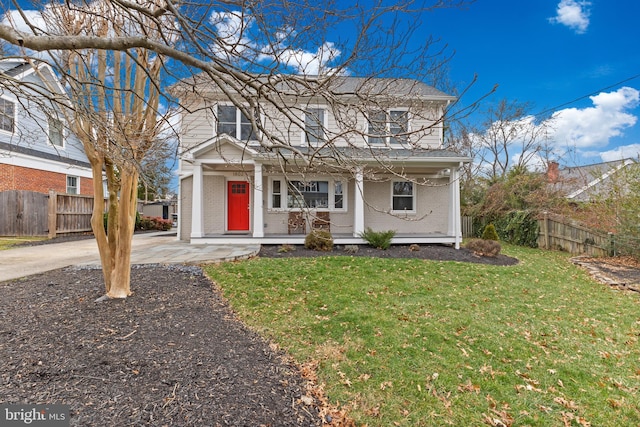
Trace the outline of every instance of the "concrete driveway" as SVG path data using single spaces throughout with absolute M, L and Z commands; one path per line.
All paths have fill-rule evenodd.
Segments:
M 165 232 L 136 234 L 133 239 L 132 264 L 200 264 L 233 260 L 248 258 L 257 254 L 260 248 L 259 244 L 233 245 L 192 245 L 186 242 L 177 240 L 175 232 Z M 19 247 L 7 250 L 0 251 L 0 281 L 6 281 L 73 265 L 100 265 L 99 256 L 97 245 L 95 239 L 87 239 L 68 242 Z

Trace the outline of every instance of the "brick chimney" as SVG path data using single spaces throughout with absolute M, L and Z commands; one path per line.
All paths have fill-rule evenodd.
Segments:
M 546 172 L 548 182 L 552 183 L 556 183 L 558 181 L 559 177 L 559 165 L 556 161 L 551 161 L 548 165 L 547 172 L 547 174 Z

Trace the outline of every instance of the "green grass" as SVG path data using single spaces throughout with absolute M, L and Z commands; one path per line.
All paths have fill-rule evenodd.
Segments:
M 4 250 L 9 249 L 20 243 L 27 242 L 25 241 L 43 240 L 43 238 L 21 237 L 0 237 L 0 250 Z
M 318 361 L 318 376 L 331 402 L 343 405 L 359 425 L 442 426 L 498 425 L 498 421 L 515 426 L 640 426 L 640 296 L 613 290 L 590 279 L 588 275 L 570 263 L 566 254 L 506 246 L 502 251 L 521 260 L 518 266 L 504 267 L 447 262 L 346 257 L 260 259 L 209 266 L 207 270 L 244 322 L 282 347 L 300 363 Z

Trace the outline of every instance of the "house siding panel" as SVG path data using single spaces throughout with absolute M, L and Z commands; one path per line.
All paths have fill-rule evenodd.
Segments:
M 192 105 L 190 108 L 193 108 L 192 113 L 183 113 L 181 127 L 181 143 L 183 148 L 187 149 L 209 140 L 213 137 L 215 127 L 212 113 L 202 108 L 205 104 L 203 103 Z
M 225 210 L 226 205 L 225 194 L 225 185 L 226 181 L 224 176 L 214 176 L 206 175 L 203 177 L 204 197 L 204 234 L 221 234 L 226 231 L 225 222 L 226 215 Z
M 379 182 L 364 182 L 365 204 L 365 225 L 376 231 L 389 230 L 394 230 L 398 233 L 446 233 L 448 224 L 448 212 L 449 188 L 447 180 L 432 181 L 434 185 L 421 185 L 415 186 L 416 190 L 417 214 L 401 214 L 393 215 L 386 212 L 390 209 L 391 199 L 391 185 L 389 181 Z

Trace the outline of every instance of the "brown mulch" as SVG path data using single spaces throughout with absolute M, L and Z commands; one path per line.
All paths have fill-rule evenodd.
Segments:
M 241 324 L 201 269 L 195 266 L 133 266 L 132 287 L 137 293 L 131 298 L 98 303 L 93 302 L 104 293 L 101 271 L 97 269 L 68 268 L 1 283 L 2 303 L 0 310 L 0 404 L 70 404 L 70 421 L 73 426 L 125 425 L 182 426 L 317 426 L 321 424 L 314 399 L 307 396 L 306 385 L 297 368 L 261 338 Z
M 574 263 L 581 266 L 587 270 L 595 280 L 619 289 L 640 292 L 640 263 L 637 258 L 629 257 L 607 257 L 597 258 L 585 256 L 578 256 L 571 259 Z
M 148 265 L 132 267 L 132 289 L 136 292 L 132 298 L 95 303 L 104 292 L 101 270 L 89 267 L 71 267 L 0 283 L 3 303 L 0 307 L 0 404 L 70 404 L 70 425 L 237 426 L 320 426 L 329 412 L 314 386 L 286 356 L 239 322 L 219 292 L 199 267 L 176 265 Z M 385 251 L 361 246 L 356 254 L 346 254 L 343 247 L 336 247 L 332 253 L 310 251 L 301 246 L 290 252 L 278 252 L 279 246 L 264 246 L 258 256 L 278 257 L 338 255 L 447 260 L 505 265 L 516 264 L 517 260 L 501 255 L 495 258 L 478 257 L 466 249 L 456 250 L 448 246 L 424 245 L 417 250 L 399 244 Z M 339 425 L 340 419 L 333 417 L 331 425 Z M 70 241 L 73 236 L 48 242 Z

